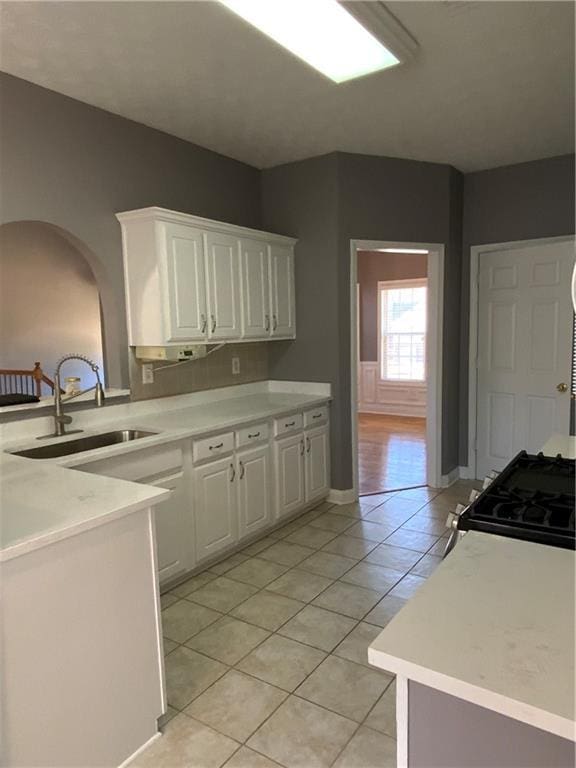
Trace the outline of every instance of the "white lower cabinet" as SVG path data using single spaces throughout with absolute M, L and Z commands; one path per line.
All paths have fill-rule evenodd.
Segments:
M 191 519 L 191 514 L 185 484 L 184 474 L 180 472 L 174 475 L 149 483 L 155 486 L 167 489 L 172 491 L 171 497 L 154 508 L 158 575 L 160 585 L 174 578 L 181 572 L 185 572 L 191 566 L 187 554 L 192 541 L 191 537 L 185 535 Z
M 303 433 L 299 433 L 277 439 L 274 446 L 275 460 L 276 494 L 277 499 L 276 512 L 277 518 L 281 518 L 300 509 L 305 503 L 305 481 L 304 458 L 305 446 Z
M 221 550 L 233 544 L 238 538 L 237 504 L 236 493 L 236 471 L 234 458 L 230 456 L 195 468 L 193 470 L 196 559 L 200 561 L 212 556 Z
M 266 444 L 262 446 L 241 451 L 237 455 L 237 481 L 239 524 L 239 538 L 241 539 L 254 533 L 270 524 L 272 519 L 271 494 L 272 480 L 270 462 L 270 446 Z
M 309 503 L 326 495 L 329 489 L 329 431 L 327 425 L 305 431 L 306 452 L 305 457 L 305 471 L 306 503 Z

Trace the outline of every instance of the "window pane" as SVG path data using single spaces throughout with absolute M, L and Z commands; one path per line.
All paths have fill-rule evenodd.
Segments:
M 426 286 L 416 286 L 414 287 L 381 289 L 381 373 L 381 379 L 425 381 L 426 313 Z

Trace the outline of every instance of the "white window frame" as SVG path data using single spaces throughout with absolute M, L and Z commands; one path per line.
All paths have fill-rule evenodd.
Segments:
M 429 299 L 427 278 L 413 278 L 400 280 L 378 281 L 377 310 L 378 316 L 377 335 L 378 381 L 382 384 L 391 386 L 400 385 L 412 388 L 426 388 L 428 373 L 428 347 L 427 343 L 428 329 L 426 326 L 425 351 L 425 359 L 424 380 L 382 379 L 382 308 L 381 293 L 382 289 L 405 288 L 425 287 L 427 290 L 426 297 L 427 305 Z M 427 313 L 427 325 L 428 327 L 428 311 Z

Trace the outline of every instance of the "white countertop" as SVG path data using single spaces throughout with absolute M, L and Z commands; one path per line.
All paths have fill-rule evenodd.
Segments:
M 560 454 L 565 458 L 576 459 L 576 437 L 559 434 L 554 434 L 545 444 L 542 449 L 542 453 L 547 456 L 555 456 Z
M 119 406 L 94 410 L 84 418 L 91 419 L 91 428 L 84 431 L 82 435 L 70 435 L 69 439 L 119 429 L 138 428 L 159 433 L 153 436 L 69 456 L 42 460 L 14 456 L 6 452 L 64 441 L 61 437 L 54 441 L 45 440 L 40 443 L 33 438 L 5 441 L 0 444 L 0 473 L 2 477 L 0 496 L 0 561 L 10 559 L 137 509 L 156 504 L 169 496 L 169 491 L 141 484 L 86 473 L 74 472 L 71 468 L 94 461 L 226 429 L 232 429 L 257 420 L 270 418 L 328 402 L 330 396 L 289 392 L 262 392 L 231 398 L 229 391 L 226 398 L 210 400 L 203 392 L 200 404 L 174 409 L 167 400 L 163 411 L 162 402 L 154 401 L 152 412 L 131 416 L 131 410 L 143 410 L 138 403 L 134 408 Z M 75 416 L 73 426 L 81 425 L 81 418 Z
M 476 532 L 468 532 L 415 595 L 386 627 L 368 649 L 369 661 L 376 666 L 568 739 L 575 739 L 575 551 Z

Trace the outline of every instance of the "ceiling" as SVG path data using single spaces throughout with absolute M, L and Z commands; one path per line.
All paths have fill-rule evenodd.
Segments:
M 420 43 L 416 57 L 407 64 L 343 84 L 335 85 L 215 2 L 1 2 L 0 68 L 16 76 L 153 127 L 261 168 L 337 150 L 448 163 L 465 172 L 568 153 L 574 150 L 574 6 L 572 2 L 387 2 L 387 6 Z

